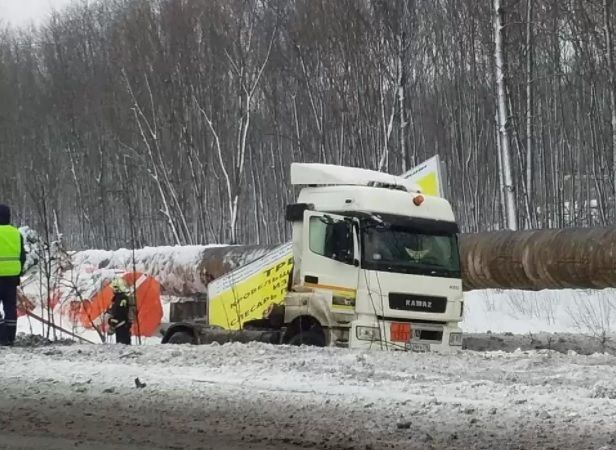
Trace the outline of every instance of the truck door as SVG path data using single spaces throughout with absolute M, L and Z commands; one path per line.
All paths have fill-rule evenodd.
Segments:
M 337 215 L 311 211 L 304 211 L 302 258 L 300 271 L 302 284 L 307 287 L 331 291 L 333 295 L 333 301 L 332 308 L 340 310 L 354 310 L 359 272 L 359 256 L 356 221 L 354 219 Z

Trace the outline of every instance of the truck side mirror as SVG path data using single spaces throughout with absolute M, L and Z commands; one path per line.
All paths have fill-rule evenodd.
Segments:
M 295 222 L 302 221 L 304 217 L 304 212 L 307 210 L 314 210 L 314 204 L 304 203 L 296 203 L 294 204 L 290 204 L 286 206 L 285 217 L 286 221 Z

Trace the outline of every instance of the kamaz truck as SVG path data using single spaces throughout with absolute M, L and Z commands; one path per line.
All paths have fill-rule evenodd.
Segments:
M 248 342 L 253 340 L 278 344 L 346 347 L 356 349 L 370 349 L 447 352 L 462 348 L 462 334 L 459 324 L 463 314 L 463 300 L 457 225 L 451 206 L 444 198 L 426 192 L 410 178 L 369 170 L 321 164 L 294 163 L 291 167 L 291 184 L 301 188 L 296 203 L 287 206 L 286 219 L 292 223 L 292 242 L 278 247 L 264 257 L 211 282 L 208 288 L 208 315 L 202 319 L 171 324 L 164 333 L 163 342 L 174 343 Z

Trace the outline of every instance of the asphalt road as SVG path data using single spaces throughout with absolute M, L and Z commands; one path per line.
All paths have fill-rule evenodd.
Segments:
M 245 449 L 265 450 L 273 447 L 285 450 L 293 450 L 301 447 L 270 441 L 262 436 L 258 439 L 249 432 L 241 433 L 231 427 L 229 422 L 223 424 L 218 420 L 201 416 L 192 408 L 183 409 L 156 399 L 150 399 L 139 406 L 110 394 L 109 398 L 90 398 L 78 394 L 67 397 L 46 392 L 37 394 L 36 387 L 32 386 L 33 390 L 31 398 L 20 398 L 18 390 L 5 389 L 0 399 L 0 450 L 64 450 L 68 449 L 91 450 L 119 450 L 204 449 L 236 450 Z

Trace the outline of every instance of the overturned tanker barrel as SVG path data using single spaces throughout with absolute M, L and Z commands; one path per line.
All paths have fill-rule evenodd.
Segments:
M 270 252 L 276 246 L 176 246 L 174 247 L 149 247 L 135 250 L 123 249 L 111 251 L 95 250 L 85 250 L 74 253 L 71 258 L 71 266 L 79 272 L 86 273 L 95 270 L 99 272 L 119 270 L 129 270 L 149 274 L 155 277 L 161 286 L 161 292 L 166 295 L 181 297 L 190 297 L 202 295 L 207 292 L 207 285 L 210 281 L 235 269 L 251 262 Z
M 616 227 L 599 227 L 521 231 L 500 231 L 460 235 L 460 248 L 464 290 L 484 289 L 489 288 L 535 290 L 569 288 L 598 289 L 616 286 Z

